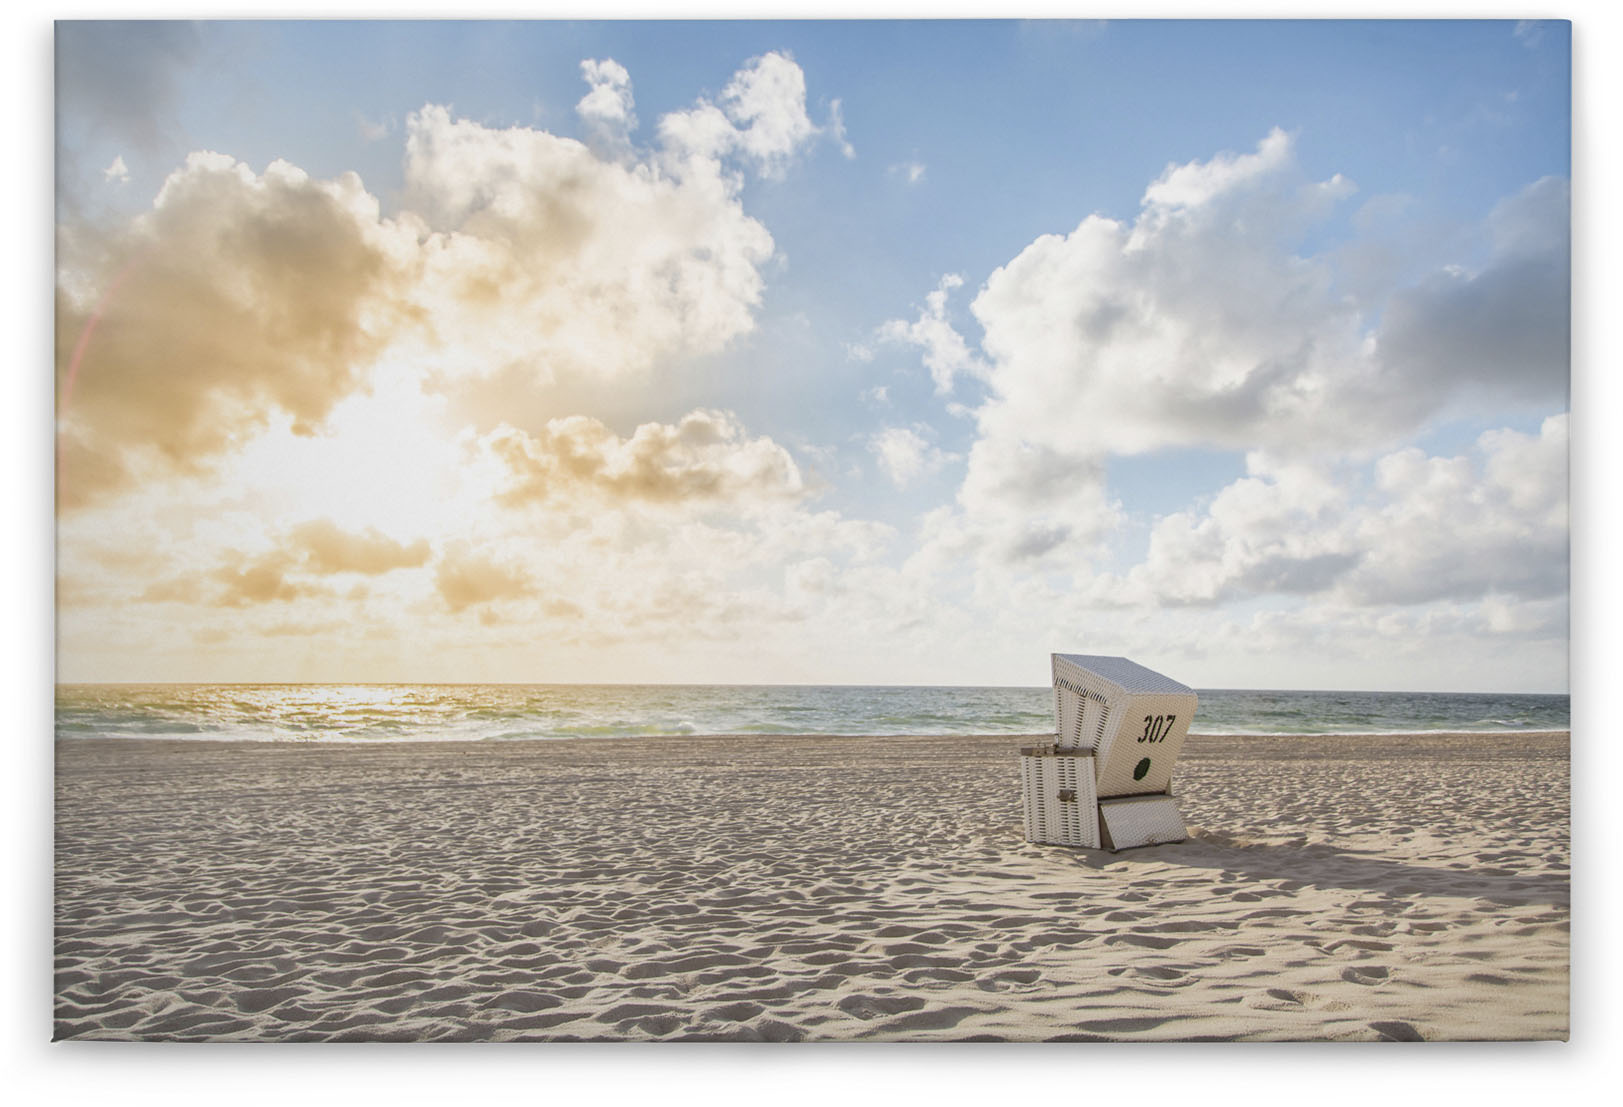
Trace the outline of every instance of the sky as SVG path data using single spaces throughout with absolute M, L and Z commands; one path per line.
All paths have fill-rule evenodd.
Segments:
M 1197 687 L 1565 691 L 1568 679 L 1571 55 L 1568 25 L 1548 22 L 66 23 L 56 25 L 57 677 L 65 681 L 434 681 L 1046 684 L 1049 652 L 1124 654 Z

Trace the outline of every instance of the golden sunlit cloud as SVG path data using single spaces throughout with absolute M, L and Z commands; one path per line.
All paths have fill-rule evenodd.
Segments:
M 344 531 L 329 519 L 318 519 L 294 529 L 292 536 L 294 542 L 306 552 L 310 570 L 327 574 L 349 572 L 373 575 L 399 568 L 419 567 L 427 562 L 430 552 L 427 540 L 419 539 L 407 545 L 396 541 L 370 527 L 361 534 Z
M 600 422 L 582 415 L 551 421 L 535 436 L 505 426 L 485 437 L 482 442 L 507 468 L 512 477 L 497 498 L 512 507 L 587 496 L 619 501 L 700 504 L 803 499 L 809 492 L 790 453 L 767 438 L 746 439 L 742 426 L 728 412 L 693 411 L 675 425 L 651 423 L 640 426 L 630 438 L 621 438 Z
M 391 381 L 452 383 L 517 368 L 538 382 L 647 372 L 654 364 L 717 351 L 752 327 L 763 284 L 759 269 L 773 254 L 772 236 L 740 207 L 738 176 L 721 163 L 722 149 L 698 157 L 657 152 L 640 161 L 601 156 L 580 142 L 530 128 L 492 129 L 428 104 L 407 122 L 405 209 L 389 219 L 353 172 L 325 182 L 282 160 L 259 173 L 221 153 L 195 153 L 168 178 L 149 211 L 113 231 L 69 224 L 61 232 L 57 325 L 63 508 L 70 510 L 167 473 L 196 473 L 280 426 L 296 437 L 317 434 L 344 399 Z M 776 163 L 816 131 L 804 119 L 804 85 L 785 78 L 780 60 L 756 66 L 741 95 L 738 137 L 720 145 Z
M 467 543 L 459 542 L 452 545 L 436 567 L 435 585 L 449 610 L 454 613 L 495 600 L 520 598 L 533 594 L 534 588 L 523 571 L 472 551 Z
M 73 508 L 132 481 L 143 463 L 194 473 L 205 459 L 237 447 L 281 412 L 298 433 L 312 433 L 339 400 L 364 384 L 363 371 L 401 320 L 400 279 L 375 202 L 352 173 L 324 183 L 281 161 L 259 175 L 222 154 L 195 154 L 167 180 L 150 210 L 119 231 L 101 238 L 73 228 L 63 234 L 58 303 L 58 379 L 63 395 L 63 505 Z
M 220 606 L 232 607 L 298 599 L 302 597 L 326 595 L 327 589 L 292 579 L 288 573 L 294 564 L 290 557 L 280 552 L 257 558 L 245 559 L 223 566 L 210 575 L 224 587 L 214 602 Z

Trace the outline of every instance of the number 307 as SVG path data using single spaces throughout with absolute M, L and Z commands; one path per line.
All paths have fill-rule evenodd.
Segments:
M 1150 742 L 1160 742 L 1166 739 L 1176 721 L 1176 715 L 1144 716 L 1144 733 L 1136 740 L 1141 743 Z

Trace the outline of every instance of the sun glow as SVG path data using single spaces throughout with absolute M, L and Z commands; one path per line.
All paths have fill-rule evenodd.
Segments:
M 436 540 L 466 532 L 489 492 L 479 488 L 481 469 L 469 466 L 460 445 L 443 421 L 444 399 L 422 392 L 414 375 L 397 366 L 381 368 L 372 392 L 351 397 L 337 405 L 314 436 L 295 434 L 286 421 L 251 441 L 222 474 L 222 482 L 262 497 L 273 516 L 286 527 L 312 518 L 326 518 L 348 529 L 374 528 L 399 541 Z

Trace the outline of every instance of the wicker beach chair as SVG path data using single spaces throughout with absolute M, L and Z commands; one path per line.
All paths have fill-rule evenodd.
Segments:
M 1187 832 L 1170 790 L 1172 772 L 1198 702 L 1193 689 L 1123 657 L 1053 653 L 1052 664 L 1056 729 L 1054 744 L 1021 750 L 1021 770 L 1026 837 L 1033 842 L 1115 850 L 1185 839 Z

